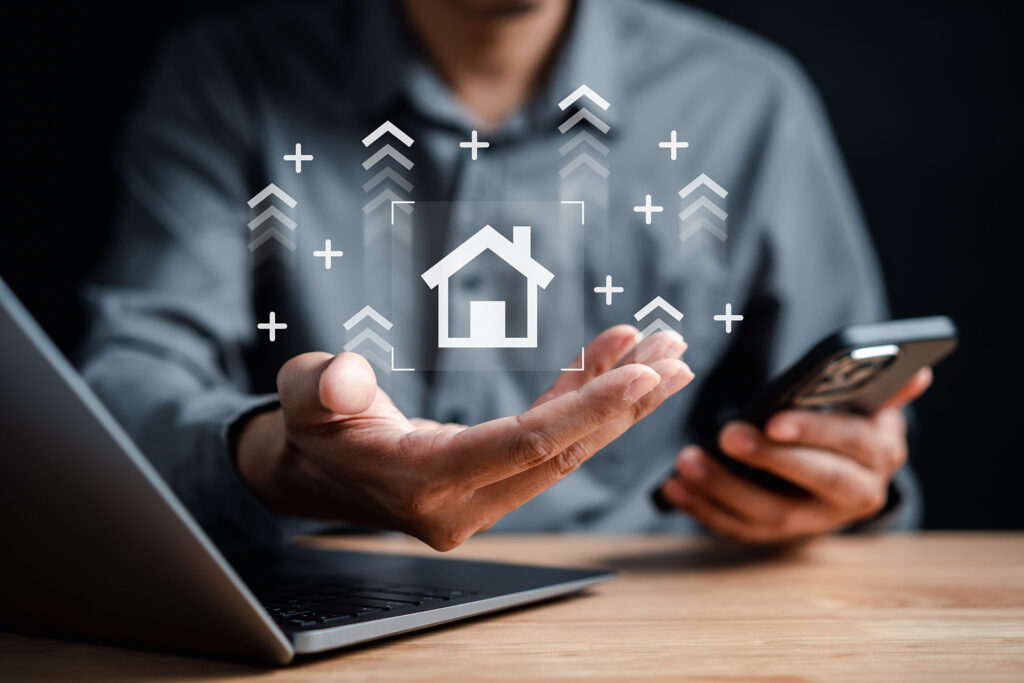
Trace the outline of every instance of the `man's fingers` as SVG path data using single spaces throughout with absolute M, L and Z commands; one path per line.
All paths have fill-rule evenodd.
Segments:
M 635 345 L 629 353 L 620 361 L 621 365 L 635 363 L 650 364 L 660 359 L 681 357 L 688 347 L 681 334 L 673 330 L 663 330 L 650 335 Z
M 792 519 L 794 498 L 771 491 L 731 472 L 697 446 L 689 446 L 681 451 L 676 460 L 676 476 L 681 478 L 688 488 L 714 500 L 740 517 L 761 525 L 774 528 L 781 532 L 787 530 L 800 520 Z
M 766 470 L 796 484 L 816 496 L 844 509 L 869 509 L 879 507 L 885 502 L 877 499 L 884 494 L 884 488 L 878 485 L 879 473 L 873 472 L 851 458 L 817 449 L 798 446 L 780 445 L 770 441 L 748 423 L 733 422 L 726 426 L 719 435 L 719 446 L 726 454 L 755 467 Z
M 650 365 L 662 378 L 660 384 L 634 404 L 631 410 L 624 411 L 567 448 L 553 458 L 527 471 L 491 485 L 482 490 L 477 500 L 488 516 L 500 516 L 520 506 L 568 475 L 602 448 L 616 439 L 636 423 L 651 413 L 666 399 L 687 385 L 695 377 L 691 369 L 679 360 L 663 359 Z
M 751 520 L 736 513 L 723 505 L 717 500 L 678 478 L 670 478 L 664 485 L 662 491 L 666 499 L 676 507 L 687 512 L 716 533 L 741 542 L 765 544 L 788 542 L 825 532 L 837 524 L 835 514 L 818 501 L 795 499 L 786 503 L 786 512 L 779 518 L 783 520 L 781 525 L 760 520 Z
M 690 367 L 680 360 L 672 358 L 664 358 L 648 363 L 649 367 L 658 372 L 662 379 L 658 386 L 634 404 L 632 410 L 626 411 L 615 417 L 572 446 L 568 452 L 561 454 L 559 459 L 546 463 L 548 480 L 545 488 L 552 485 L 579 466 L 595 453 L 614 441 L 638 422 L 653 412 L 668 398 L 689 384 L 694 378 L 694 374 Z
M 494 420 L 467 429 L 454 435 L 449 445 L 451 457 L 445 468 L 453 479 L 470 488 L 480 488 L 532 468 L 556 456 L 574 443 L 633 406 L 660 383 L 661 377 L 653 369 L 640 365 L 631 365 L 612 370 L 581 387 L 533 408 L 522 415 Z
M 564 371 L 551 387 L 541 395 L 533 405 L 539 405 L 555 397 L 577 388 L 614 367 L 638 363 L 649 365 L 654 362 L 668 358 L 678 358 L 686 351 L 686 344 L 681 335 L 674 331 L 660 331 L 637 342 L 638 334 L 636 328 L 629 325 L 620 325 L 604 331 L 594 339 L 576 359 L 571 367 L 582 367 L 583 371 Z
M 666 481 L 662 487 L 663 496 L 674 506 L 690 514 L 712 530 L 724 536 L 738 541 L 752 543 L 768 543 L 780 540 L 770 529 L 755 524 L 722 507 L 709 498 L 691 490 L 677 478 L 673 477 Z
M 563 371 L 548 390 L 543 393 L 533 404 L 534 407 L 582 386 L 592 379 L 603 374 L 615 366 L 626 353 L 636 345 L 637 329 L 630 325 L 617 325 L 602 332 L 590 342 L 572 364 L 565 367 L 574 368 L 582 368 L 582 371 Z
M 905 423 L 901 411 L 889 407 L 869 418 L 841 413 L 825 413 L 797 410 L 784 411 L 773 417 L 766 426 L 766 435 L 775 442 L 822 449 L 849 456 L 871 469 L 890 474 L 902 466 L 906 458 Z
M 933 372 L 931 367 L 926 366 L 918 371 L 904 386 L 885 402 L 881 408 L 894 407 L 902 407 L 912 402 L 922 395 L 930 386 L 933 380 Z
M 278 374 L 277 381 L 279 396 L 286 415 L 292 420 L 315 421 L 329 420 L 338 415 L 354 415 L 362 412 L 369 407 L 377 393 L 377 385 L 375 375 L 368 362 L 361 355 L 345 352 L 332 357 L 326 353 L 315 352 L 302 354 L 291 359 L 284 364 Z

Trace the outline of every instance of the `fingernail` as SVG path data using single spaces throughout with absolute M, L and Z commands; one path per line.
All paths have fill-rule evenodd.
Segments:
M 636 340 L 635 336 L 624 336 L 619 342 L 617 349 L 617 352 L 622 353 L 636 344 Z M 635 333 L 639 335 L 639 332 Z
M 638 400 L 656 387 L 661 381 L 660 375 L 653 371 L 647 369 L 643 374 L 632 381 L 629 385 L 627 391 L 627 400 L 634 401 Z
M 685 343 L 681 335 L 673 330 L 661 330 L 643 341 L 647 342 L 637 349 L 636 362 L 643 363 L 652 358 L 659 358 L 678 357 L 682 353 Z
M 691 368 L 684 363 L 680 363 L 680 367 L 678 367 L 676 371 L 666 382 L 666 389 L 669 394 L 674 393 L 690 382 L 695 376 Z
M 774 439 L 784 441 L 788 441 L 795 440 L 799 435 L 799 426 L 796 420 L 788 417 L 779 417 L 771 421 L 769 428 L 769 435 Z
M 703 480 L 707 474 L 707 468 L 699 449 L 688 447 L 681 452 L 679 460 L 679 467 L 682 472 L 688 479 L 699 482 Z
M 756 446 L 756 434 L 751 426 L 741 423 L 733 423 L 726 427 L 725 439 L 731 451 L 740 454 L 746 454 L 755 450 Z

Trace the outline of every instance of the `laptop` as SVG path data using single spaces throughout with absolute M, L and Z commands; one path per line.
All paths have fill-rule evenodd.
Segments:
M 322 652 L 577 592 L 613 577 L 611 572 L 291 547 L 226 555 L 219 551 L 122 429 L 4 283 L 0 279 L 0 375 L 2 379 L 0 481 L 0 621 L 6 629 L 46 633 L 152 649 L 286 664 L 298 655 Z

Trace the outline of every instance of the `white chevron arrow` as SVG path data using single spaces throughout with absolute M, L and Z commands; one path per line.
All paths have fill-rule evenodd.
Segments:
M 558 130 L 563 134 L 584 119 L 588 121 L 603 133 L 607 133 L 610 128 L 610 126 L 595 115 L 586 108 L 582 108 L 558 126 Z
M 364 192 L 367 192 L 388 178 L 407 192 L 411 192 L 414 185 L 400 175 L 389 166 L 377 174 L 362 186 Z
M 682 189 L 678 193 L 680 197 L 684 198 L 702 185 L 706 186 L 721 197 L 725 198 L 728 193 L 724 188 L 703 173 L 702 173 Z
M 290 207 L 294 208 L 298 202 L 273 183 L 270 183 L 255 196 L 248 200 L 248 205 L 251 209 L 271 195 L 275 195 Z
M 370 306 L 366 305 L 358 312 L 342 324 L 346 330 L 350 330 L 354 326 L 367 317 L 381 325 L 386 331 L 390 330 L 393 325 L 390 321 Z
M 362 144 L 367 147 L 388 132 L 409 147 L 413 146 L 414 140 L 391 122 L 387 120 L 367 136 L 362 139 Z
M 386 156 L 390 156 L 408 170 L 415 164 L 389 144 L 383 147 L 362 163 L 364 169 L 369 169 Z
M 386 188 L 372 200 L 362 207 L 364 214 L 368 214 L 386 201 L 394 202 L 399 208 L 408 214 L 412 212 L 412 207 L 403 203 L 401 197 L 394 192 L 390 188 Z
M 289 229 L 294 231 L 297 226 L 296 222 L 280 211 L 272 205 L 247 224 L 250 230 L 253 230 L 264 222 L 271 218 L 275 218 Z
M 659 318 L 642 330 L 638 335 L 638 339 L 645 339 L 656 332 L 663 331 L 675 331 L 671 326 L 661 319 Z
M 596 104 L 603 110 L 608 110 L 610 103 L 585 84 L 582 84 L 568 96 L 558 103 L 558 107 L 562 110 L 566 109 L 581 97 L 586 96 Z
M 609 152 L 609 148 L 596 139 L 592 134 L 584 130 L 577 135 L 570 141 L 559 147 L 559 152 L 563 157 L 571 150 L 579 144 L 584 143 L 588 144 L 601 154 L 606 156 Z
M 682 319 L 683 315 L 680 311 L 666 301 L 661 296 L 657 296 L 633 315 L 637 321 L 645 317 L 658 308 L 660 308 L 667 312 L 671 317 L 678 321 Z
M 370 328 L 362 330 L 358 335 L 343 346 L 345 351 L 350 351 L 363 343 L 368 341 L 372 342 L 381 348 L 386 353 L 390 353 L 392 346 L 375 332 Z
M 705 229 L 711 233 L 722 242 L 727 241 L 727 235 L 721 228 L 711 223 L 706 217 L 702 216 L 684 231 L 679 235 L 679 239 L 684 242 L 692 237 L 703 229 Z
M 698 200 L 691 204 L 678 214 L 679 218 L 684 221 L 702 208 L 706 209 L 723 221 L 725 221 L 728 215 L 725 211 L 712 202 L 706 196 L 701 196 Z
M 286 235 L 275 228 L 271 228 L 263 233 L 252 241 L 248 245 L 251 252 L 253 252 L 270 239 L 274 239 L 291 251 L 296 250 L 296 243 L 289 239 Z
M 390 373 L 392 369 L 389 362 L 390 356 L 393 352 L 393 348 L 387 357 L 379 351 L 376 347 L 364 347 L 358 352 L 368 360 L 376 365 L 383 371 Z
M 586 164 L 590 168 L 603 177 L 609 176 L 609 171 L 585 152 L 583 152 L 572 161 L 567 164 L 559 170 L 560 176 L 564 178 L 582 165 Z

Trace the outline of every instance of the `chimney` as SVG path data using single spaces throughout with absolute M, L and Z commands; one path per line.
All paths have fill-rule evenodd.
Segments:
M 531 251 L 531 238 L 530 234 L 531 230 L 531 226 L 513 226 L 513 244 L 517 250 L 525 255 L 529 256 Z

